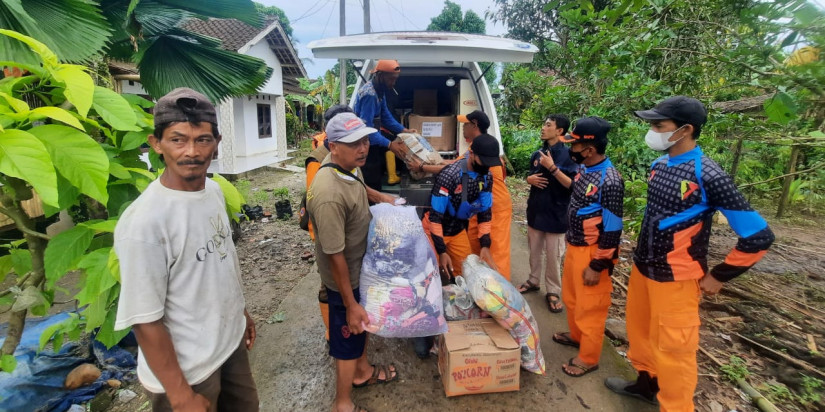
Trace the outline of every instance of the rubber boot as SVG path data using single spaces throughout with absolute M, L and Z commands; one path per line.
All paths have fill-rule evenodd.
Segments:
M 658 401 L 656 400 L 656 396 L 659 390 L 658 379 L 649 375 L 647 371 L 641 371 L 636 381 L 630 381 L 617 377 L 610 377 L 604 380 L 605 386 L 611 390 L 619 394 L 640 399 L 652 405 L 658 405 Z
M 385 154 L 386 163 L 386 167 L 388 175 L 388 179 L 387 181 L 388 185 L 394 185 L 400 183 L 400 178 L 397 174 L 396 167 L 396 158 L 393 152 L 388 150 Z

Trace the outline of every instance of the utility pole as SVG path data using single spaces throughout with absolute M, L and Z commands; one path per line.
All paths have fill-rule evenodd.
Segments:
M 371 31 L 370 20 L 370 0 L 363 0 L 363 4 L 364 26 L 364 33 L 370 33 Z
M 347 104 L 347 98 L 346 93 L 347 89 L 346 74 L 347 68 L 346 59 L 339 59 L 340 84 L 339 103 L 342 104 Z M 345 0 L 339 0 L 340 9 L 339 32 L 340 36 L 346 36 Z

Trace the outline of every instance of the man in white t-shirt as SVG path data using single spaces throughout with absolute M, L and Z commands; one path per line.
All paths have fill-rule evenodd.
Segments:
M 238 259 L 233 241 L 223 195 L 217 183 L 207 178 L 206 172 L 220 139 L 215 108 L 204 95 L 187 88 L 177 88 L 157 101 L 154 116 L 155 131 L 148 141 L 166 165 L 163 174 L 155 181 L 124 211 L 115 230 L 114 246 L 120 261 L 121 289 L 115 329 L 133 328 L 139 345 L 138 378 L 149 394 L 154 411 L 259 411 L 259 402 L 249 363 L 248 352 L 255 340 L 255 325 L 245 309 Z

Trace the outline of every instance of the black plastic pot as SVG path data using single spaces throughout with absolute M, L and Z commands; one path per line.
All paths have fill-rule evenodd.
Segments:
M 283 199 L 276 202 L 275 205 L 276 215 L 277 219 L 282 220 L 286 220 L 292 218 L 293 214 L 291 203 L 289 199 Z

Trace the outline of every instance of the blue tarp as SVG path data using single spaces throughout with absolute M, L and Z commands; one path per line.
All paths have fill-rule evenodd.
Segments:
M 94 340 L 90 343 L 71 342 L 64 345 L 58 353 L 46 350 L 38 354 L 39 339 L 44 329 L 68 318 L 68 313 L 60 313 L 49 317 L 28 319 L 21 341 L 14 355 L 17 361 L 17 367 L 13 373 L 0 372 L 0 411 L 29 412 L 63 412 L 73 404 L 79 404 L 90 400 L 105 387 L 107 379 L 133 380 L 136 363 L 135 358 L 130 352 L 119 346 L 107 350 L 104 345 Z M 71 391 L 63 389 L 63 384 L 68 373 L 76 367 L 85 363 L 93 363 L 103 372 L 99 379 L 90 385 Z M 0 343 L 5 340 L 8 325 L 4 324 L 0 326 Z

